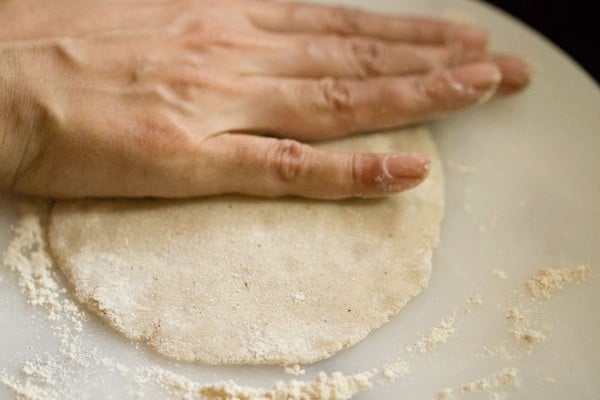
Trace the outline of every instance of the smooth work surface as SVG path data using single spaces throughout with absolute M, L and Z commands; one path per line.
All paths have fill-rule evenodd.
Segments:
M 518 369 L 522 388 L 506 392 L 511 399 L 597 399 L 600 392 L 600 281 L 600 89 L 582 70 L 542 37 L 511 18 L 477 2 L 452 0 L 406 1 L 382 0 L 368 5 L 381 11 L 418 13 L 466 20 L 490 29 L 493 49 L 525 56 L 538 67 L 534 82 L 527 91 L 515 97 L 500 99 L 432 125 L 446 169 L 447 207 L 439 246 L 435 252 L 430 286 L 387 325 L 369 335 L 364 341 L 330 359 L 307 367 L 307 374 L 300 379 L 312 379 L 319 370 L 351 373 L 381 366 L 400 357 L 412 367 L 412 373 L 390 385 L 379 385 L 355 397 L 359 399 L 432 399 L 439 390 L 460 385 L 510 366 Z M 18 377 L 24 358 L 55 351 L 59 340 L 52 336 L 44 310 L 32 308 L 18 290 L 16 275 L 0 268 L 0 370 Z M 241 384 L 271 386 L 274 380 L 295 378 L 276 367 L 248 367 L 226 368 L 171 363 L 141 346 L 137 347 L 115 334 L 93 317 L 84 327 L 85 339 L 103 356 L 112 357 L 129 366 L 159 365 L 203 383 L 232 378 Z M 527 347 L 513 342 L 505 316 L 506 309 L 518 305 L 524 282 L 538 267 L 558 267 L 585 264 L 591 269 L 589 282 L 554 293 L 529 322 L 548 333 L 546 342 L 533 345 L 529 356 Z M 65 384 L 77 386 L 85 398 L 123 398 L 131 387 L 117 374 L 82 370 L 82 376 L 73 375 Z M 446 344 L 426 354 L 405 351 L 452 310 L 463 310 L 467 305 L 470 309 Z M 14 199 L 0 197 L 0 248 L 5 249 L 11 235 L 9 227 L 17 217 Z M 504 342 L 510 351 L 522 354 L 514 359 L 483 355 L 483 346 L 491 347 Z M 467 304 L 465 300 L 478 293 L 484 304 Z M 165 398 L 165 391 L 147 392 L 144 398 Z M 492 273 L 494 269 L 504 270 L 508 279 L 500 279 Z M 472 394 L 465 399 L 490 398 L 489 394 Z M 11 398 L 8 391 L 0 385 L 0 398 Z M 359 5 L 359 0 L 345 3 Z

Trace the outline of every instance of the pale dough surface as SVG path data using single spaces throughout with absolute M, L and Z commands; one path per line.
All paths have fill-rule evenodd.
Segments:
M 363 339 L 369 332 L 385 323 L 426 286 L 430 275 L 432 250 L 437 243 L 444 199 L 441 165 L 430 135 L 424 127 L 356 137 L 319 146 L 328 149 L 362 151 L 421 151 L 431 155 L 433 162 L 429 178 L 415 189 L 381 200 L 358 200 L 330 202 L 295 199 L 263 199 L 231 196 L 182 201 L 138 200 L 134 201 L 90 200 L 57 203 L 52 210 L 48 232 L 52 253 L 74 288 L 76 296 L 118 331 L 132 339 L 144 341 L 159 352 L 172 358 L 214 364 L 282 364 L 309 363 L 326 357 Z

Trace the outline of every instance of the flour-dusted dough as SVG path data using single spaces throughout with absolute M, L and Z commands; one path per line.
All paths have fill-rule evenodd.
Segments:
M 137 200 L 133 201 L 91 200 L 56 203 L 50 216 L 49 237 L 52 253 L 73 286 L 77 297 L 116 329 L 131 339 L 142 340 L 161 353 L 173 358 L 213 364 L 289 364 L 314 362 L 360 341 L 372 330 L 385 323 L 426 286 L 430 274 L 432 249 L 437 244 L 443 208 L 443 183 L 441 166 L 429 133 L 423 127 L 397 132 L 355 137 L 319 146 L 328 149 L 362 151 L 419 151 L 431 154 L 433 161 L 430 177 L 416 189 L 381 200 L 315 201 L 296 199 L 265 199 L 231 196 L 182 201 Z

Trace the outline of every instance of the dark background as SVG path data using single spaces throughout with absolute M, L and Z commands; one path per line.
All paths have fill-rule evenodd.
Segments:
M 502 9 L 526 23 L 548 38 L 571 56 L 593 76 L 596 82 L 600 82 L 600 13 L 592 11 L 592 6 L 600 4 L 597 0 L 565 0 L 561 1 L 553 0 L 485 0 L 489 3 Z

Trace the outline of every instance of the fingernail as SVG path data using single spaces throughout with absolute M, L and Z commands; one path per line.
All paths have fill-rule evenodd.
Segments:
M 451 71 L 451 77 L 460 85 L 456 85 L 457 91 L 462 88 L 466 91 L 475 92 L 480 102 L 487 101 L 496 91 L 502 79 L 502 74 L 499 68 L 495 65 L 491 63 L 479 63 L 456 68 Z
M 384 171 L 390 176 L 394 178 L 423 178 L 428 172 L 430 168 L 430 161 L 427 156 L 418 154 L 413 155 L 403 154 L 405 155 L 400 154 L 396 155 L 392 155 L 385 158 L 383 165 Z
M 386 192 L 397 192 L 409 189 L 421 183 L 427 175 L 430 168 L 430 162 L 429 158 L 423 155 L 408 155 L 393 155 L 386 157 L 382 165 L 386 177 L 382 183 Z
M 503 78 L 502 81 L 501 88 L 504 93 L 511 93 L 520 90 L 529 84 L 535 68 L 529 63 L 522 59 L 511 56 L 497 55 L 492 58 L 500 70 Z
M 491 63 L 478 63 L 455 68 L 451 72 L 452 77 L 458 82 L 470 88 L 480 91 L 486 91 L 498 84 L 502 80 L 502 75 L 498 67 Z

